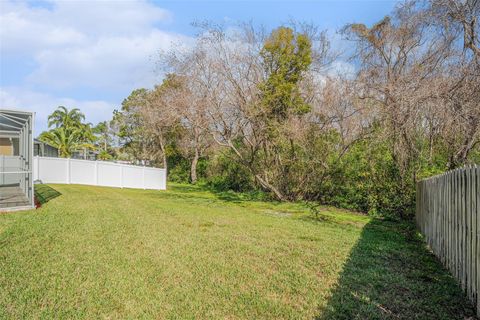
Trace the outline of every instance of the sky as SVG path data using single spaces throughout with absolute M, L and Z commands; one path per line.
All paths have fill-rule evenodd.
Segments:
M 159 52 L 168 50 L 176 43 L 191 43 L 197 31 L 191 24 L 195 22 L 207 21 L 232 26 L 244 21 L 273 28 L 292 19 L 316 24 L 323 29 L 328 29 L 334 43 L 348 46 L 336 32 L 347 23 L 359 22 L 371 25 L 391 12 L 395 5 L 396 1 L 272 1 L 107 1 L 70 0 L 26 1 L 0 0 L 0 109 L 18 109 L 36 112 L 35 135 L 47 129 L 47 117 L 59 104 L 69 108 L 77 107 L 86 115 L 87 121 L 95 124 L 101 121 L 111 119 L 113 110 L 121 108 L 121 103 L 135 88 L 151 88 L 162 80 L 162 76 L 155 67 Z

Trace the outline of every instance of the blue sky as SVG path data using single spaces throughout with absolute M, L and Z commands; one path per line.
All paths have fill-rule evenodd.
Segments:
M 379 20 L 394 8 L 396 1 L 171 1 L 38 1 L 32 2 L 0 0 L 0 108 L 8 108 L 32 110 L 36 112 L 36 134 L 46 129 L 46 117 L 59 105 L 80 108 L 86 115 L 88 121 L 94 123 L 111 118 L 112 112 L 133 89 L 141 87 L 150 87 L 161 80 L 162 75 L 155 71 L 155 58 L 160 50 L 168 50 L 174 42 L 190 42 L 196 31 L 190 24 L 194 21 L 211 21 L 229 26 L 241 21 L 250 21 L 273 28 L 292 19 L 314 23 L 328 30 L 337 43 L 341 41 L 334 33 L 347 23 L 356 22 L 371 24 Z

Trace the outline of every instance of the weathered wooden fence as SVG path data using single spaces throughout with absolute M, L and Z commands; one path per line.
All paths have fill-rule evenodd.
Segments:
M 480 315 L 480 185 L 480 166 L 471 166 L 450 171 L 418 182 L 416 190 L 416 222 L 421 231 L 425 235 L 426 241 L 434 253 L 458 280 L 462 288 L 477 308 L 477 315 Z

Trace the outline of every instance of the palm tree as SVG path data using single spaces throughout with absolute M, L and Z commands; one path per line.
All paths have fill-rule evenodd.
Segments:
M 82 141 L 79 146 L 79 148 L 83 150 L 84 158 L 85 159 L 87 159 L 87 150 L 92 150 L 96 149 L 94 143 L 97 138 L 94 134 L 91 123 L 86 123 L 88 124 L 81 124 L 80 127 L 81 130 L 80 139 Z
M 80 127 L 73 130 L 69 130 L 64 127 L 58 127 L 46 132 L 44 132 L 40 135 L 39 140 L 43 142 L 47 143 L 58 149 L 60 156 L 68 158 L 72 156 L 73 152 L 79 148 L 81 144 L 81 139 L 82 133 Z
M 59 106 L 48 118 L 48 123 L 49 127 L 55 126 L 54 128 L 41 134 L 39 138 L 40 141 L 47 143 L 57 148 L 61 157 L 71 157 L 74 152 L 82 149 L 86 157 L 86 149 L 93 149 L 93 142 L 95 139 L 92 129 L 91 124 L 85 124 L 82 122 L 85 118 L 84 114 L 77 108 L 69 110 L 63 106 Z
M 63 106 L 59 106 L 48 118 L 48 126 L 50 127 L 55 126 L 55 128 L 64 127 L 79 127 L 81 123 L 85 120 L 85 116 L 78 108 L 74 108 L 70 110 Z

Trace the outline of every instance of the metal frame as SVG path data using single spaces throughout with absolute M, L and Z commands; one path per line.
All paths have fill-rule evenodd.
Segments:
M 13 138 L 19 138 L 19 165 L 18 170 L 6 171 L 0 167 L 0 174 L 6 175 L 11 174 L 23 174 L 20 179 L 20 187 L 29 201 L 30 205 L 28 206 L 14 207 L 0 208 L 1 211 L 10 210 L 14 210 L 25 209 L 34 207 L 33 160 L 34 145 L 33 140 L 34 113 L 16 110 L 0 109 L 0 137 Z

